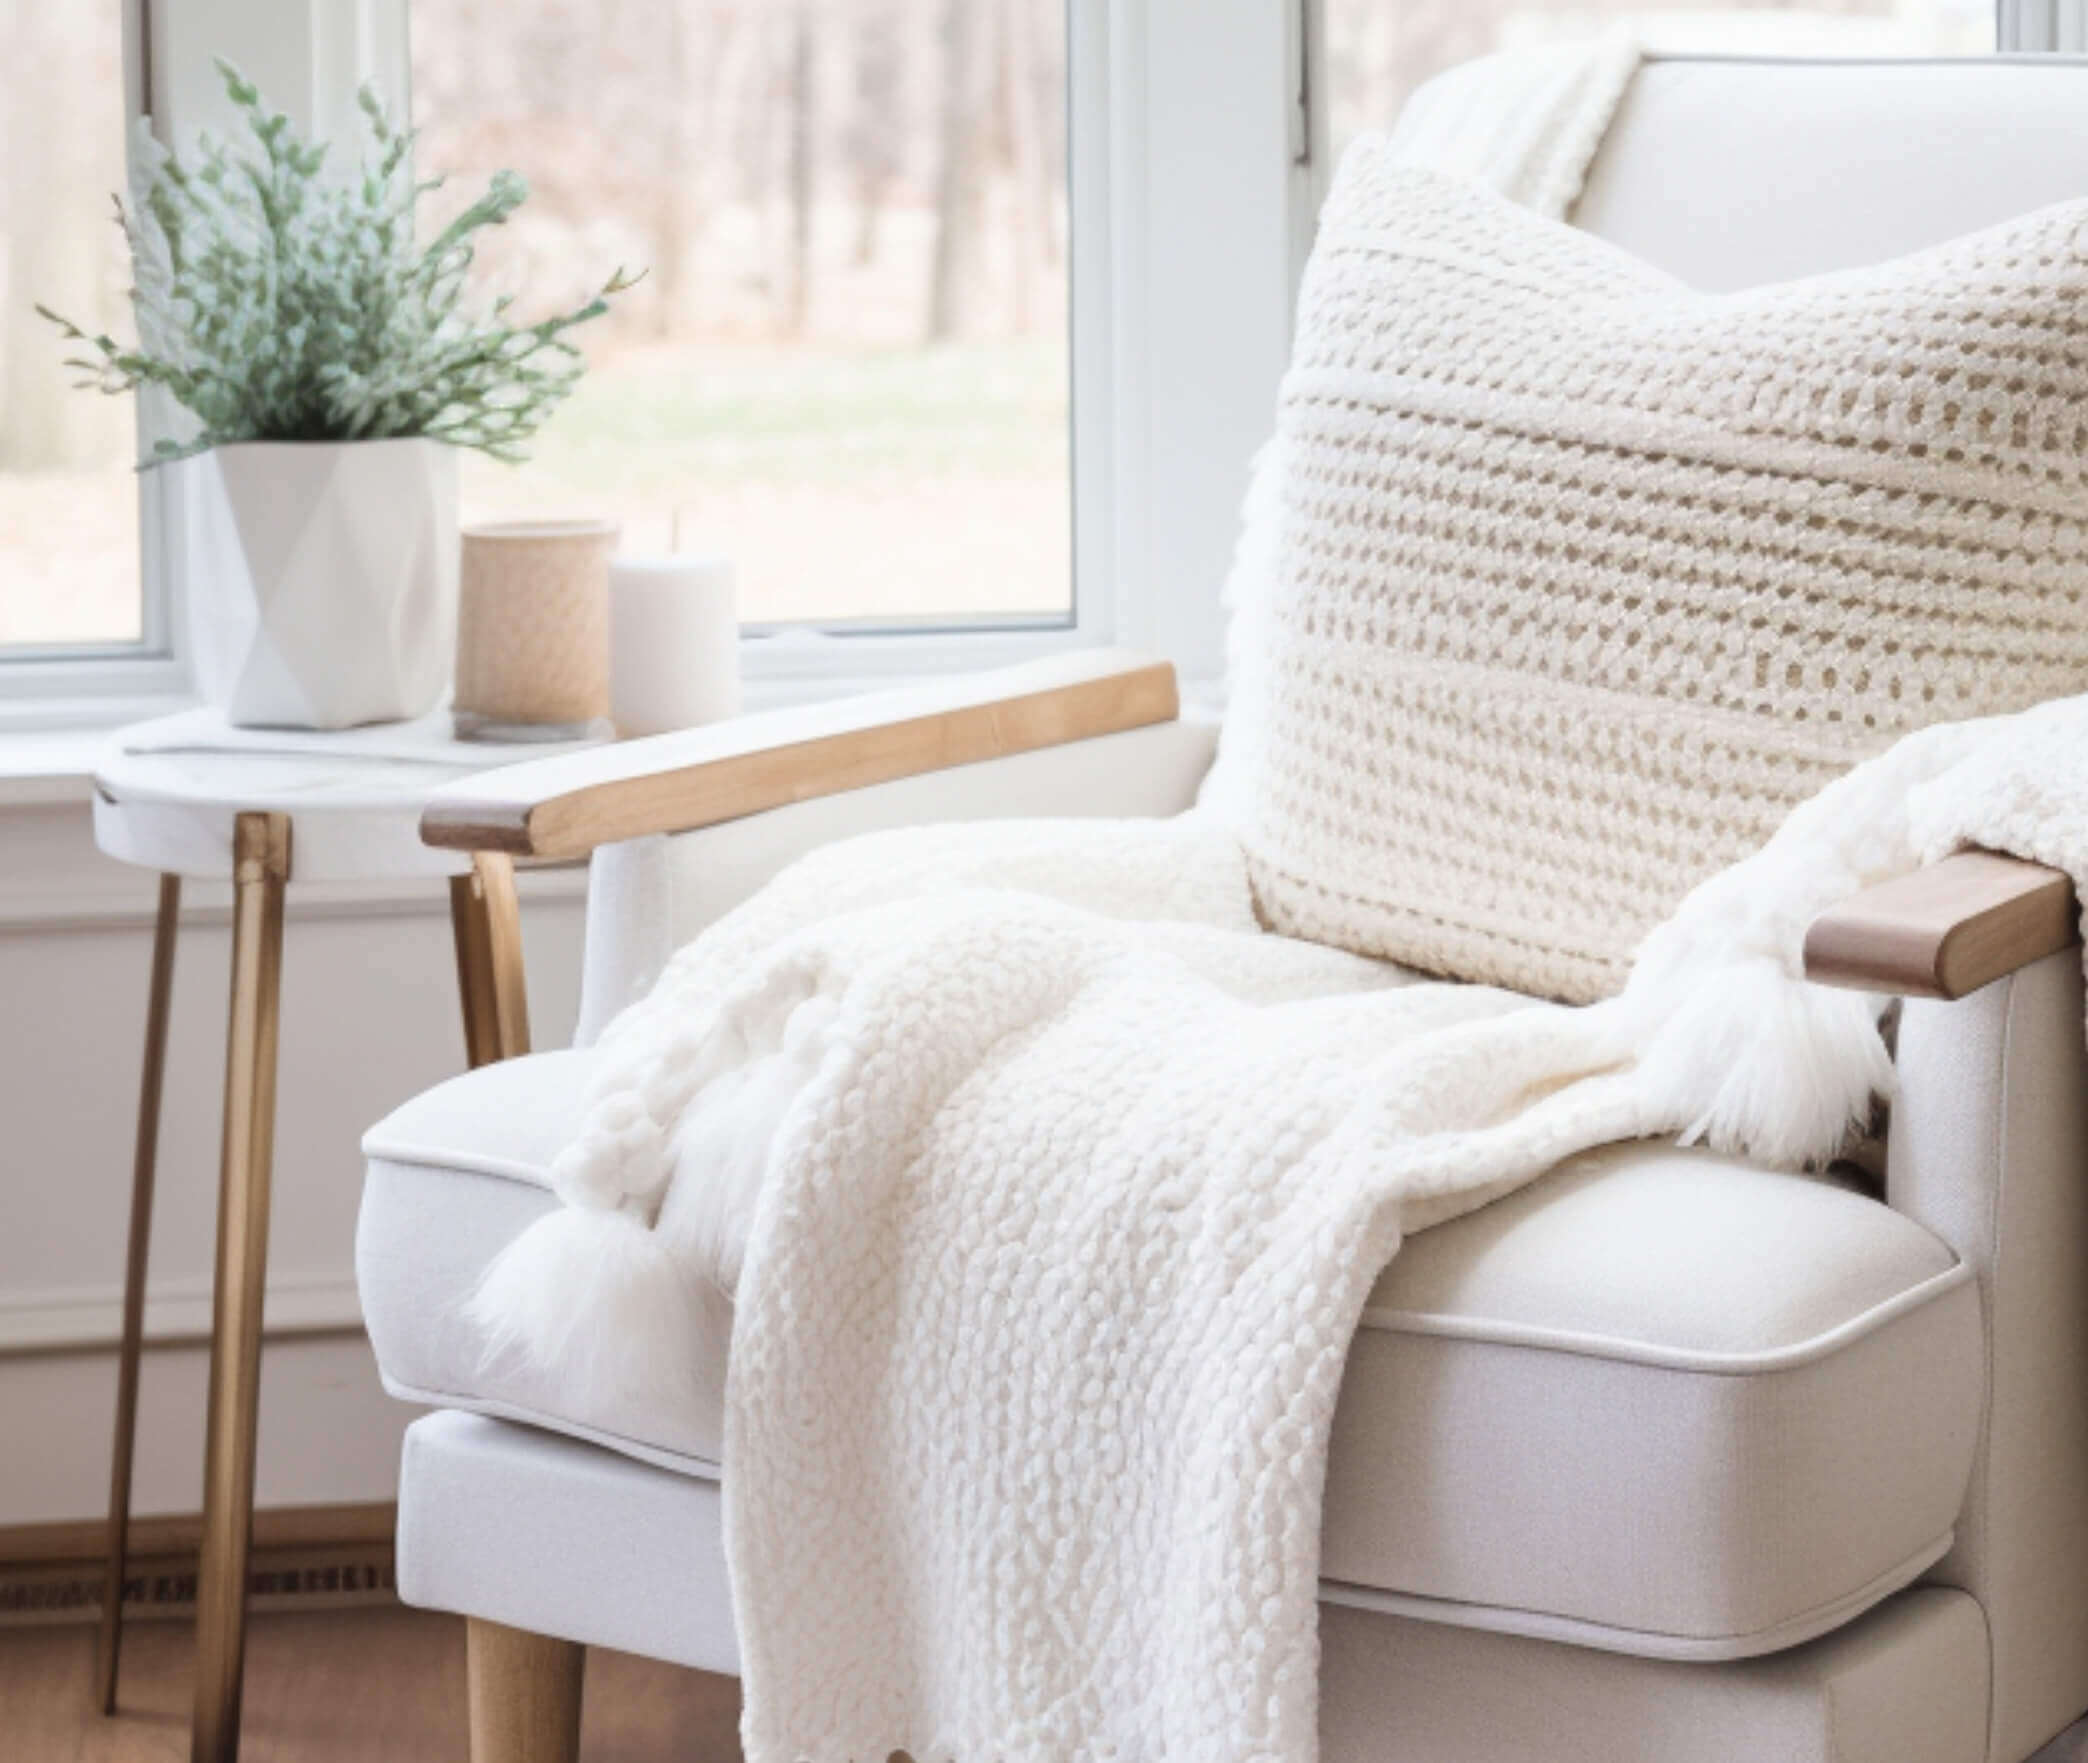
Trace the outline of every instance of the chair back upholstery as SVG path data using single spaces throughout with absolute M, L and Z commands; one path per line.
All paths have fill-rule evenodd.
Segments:
M 1639 70 L 1591 170 L 1573 221 L 1703 289 L 1726 290 L 1877 262 L 2088 192 L 2088 58 L 2055 55 L 1947 60 L 1841 61 L 1682 57 L 1652 59 Z

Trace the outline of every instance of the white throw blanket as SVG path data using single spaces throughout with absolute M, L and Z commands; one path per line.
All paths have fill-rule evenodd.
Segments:
M 1315 1756 L 1319 1519 L 1330 1420 L 1363 1298 L 1405 1234 L 1493 1199 L 1592 1144 L 1679 1135 L 1783 1164 L 1828 1157 L 1891 1079 L 1874 999 L 1807 986 L 1798 975 L 1804 925 L 1851 891 L 1972 842 L 2088 872 L 2088 699 L 2011 719 L 1925 731 L 1801 807 L 1762 853 L 1704 885 L 1645 946 L 1624 995 L 1584 1010 L 1405 977 L 1360 959 L 1259 931 L 1239 849 L 1208 814 L 1164 822 L 1020 822 L 880 834 L 816 853 L 695 941 L 601 1040 L 589 1123 L 553 1171 L 565 1208 L 531 1228 L 495 1265 L 475 1303 L 495 1345 L 672 1403 L 692 1384 L 690 1295 L 708 1280 L 736 1295 L 726 1414 L 726 1521 L 752 1761 L 875 1759 L 1287 1759 Z M 1537 152 L 1555 196 L 1557 153 Z
M 727 1540 L 744 1668 L 749 1759 L 942 1758 L 1312 1758 L 1315 1744 L 1317 1562 L 1324 1458 L 1340 1373 L 1365 1294 L 1405 1234 L 1497 1197 L 1589 1145 L 1679 1135 L 1783 1164 L 1828 1157 L 1891 1079 L 1872 999 L 1800 980 L 1803 928 L 1827 903 L 1969 842 L 2060 865 L 2088 884 L 2088 698 L 2006 719 L 1925 730 L 1799 809 L 1762 853 L 1705 884 L 1649 942 L 1622 997 L 1579 1010 L 1451 984 L 1406 984 L 1383 967 L 1256 930 L 1239 850 L 1202 815 L 1161 822 L 1018 822 L 882 833 L 817 852 L 695 942 L 604 1040 L 591 1125 L 554 1171 L 567 1207 L 520 1238 L 481 1291 L 480 1313 L 523 1349 L 676 1399 L 695 1328 L 681 1318 L 695 1280 L 737 1289 L 727 1407 Z

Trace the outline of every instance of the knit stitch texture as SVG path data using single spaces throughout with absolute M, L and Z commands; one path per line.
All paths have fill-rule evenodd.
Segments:
M 1616 991 L 1638 944 L 1697 882 L 1757 848 L 1793 805 L 1896 736 L 1933 722 L 2004 713 L 2081 689 L 2088 658 L 2088 203 L 2064 204 L 1881 266 L 1720 296 L 1696 293 L 1620 249 L 1482 190 L 1405 164 L 1393 144 L 1364 140 L 1345 158 L 1302 292 L 1296 348 L 1242 547 L 1234 695 L 1210 800 L 1243 838 L 1260 907 L 1271 927 L 1438 973 L 1575 1001 Z

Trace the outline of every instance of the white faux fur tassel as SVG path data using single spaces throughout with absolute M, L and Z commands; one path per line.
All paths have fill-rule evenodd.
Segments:
M 685 1407 L 698 1377 L 685 1352 L 696 1335 L 693 1281 L 705 1281 L 728 1296 L 737 1285 L 759 1189 L 791 1101 L 809 1084 L 824 1054 L 837 1003 L 820 991 L 820 965 L 783 961 L 674 1034 L 634 1067 L 630 1086 L 602 1089 L 578 1136 L 553 1163 L 552 1185 L 567 1205 L 532 1224 L 490 1264 L 466 1310 L 484 1335 L 487 1355 L 557 1369 L 605 1400 Z
M 1820 1167 L 1842 1149 L 1851 1132 L 1867 1123 L 1875 1098 L 1889 1097 L 1894 1076 L 1890 1056 L 1878 1028 L 1879 1001 L 1863 994 L 1818 987 L 1796 977 L 1776 954 L 1756 953 L 1688 973 L 1680 993 L 1652 1004 L 1656 970 L 1642 964 L 1634 973 L 1625 1007 L 1649 1010 L 1640 1034 L 1640 1083 L 1685 1123 L 1679 1140 L 1784 1168 Z
M 693 1286 L 669 1245 L 635 1211 L 566 1205 L 533 1223 L 494 1260 L 467 1304 L 466 1315 L 483 1332 L 488 1361 L 510 1358 L 549 1370 L 613 1407 L 671 1414 L 687 1413 L 698 1387 L 698 1373 L 690 1358 L 699 1333 Z
M 1830 1160 L 1871 1114 L 1873 1098 L 1890 1097 L 1894 1071 L 1878 1025 L 1886 999 L 1812 984 L 1803 977 L 1803 943 L 1808 926 L 1823 909 L 1866 885 L 1917 866 L 1908 806 L 1919 786 L 1957 762 L 1986 725 L 1946 725 L 1911 737 L 1857 768 L 1797 810 L 1759 852 L 1699 885 L 1640 948 L 1619 1006 L 1631 1017 L 1643 1085 L 1684 1124 L 1682 1139 L 1782 1167 L 1815 1166 Z

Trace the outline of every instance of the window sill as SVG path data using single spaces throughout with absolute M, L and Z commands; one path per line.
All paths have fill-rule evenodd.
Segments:
M 189 708 L 198 701 L 188 690 L 127 690 L 43 696 L 32 690 L 19 695 L 10 694 L 6 666 L 0 663 L 0 807 L 86 798 L 98 753 L 115 729 Z
M 96 761 L 108 738 L 111 726 L 36 730 L 0 730 L 0 809 L 88 802 Z

